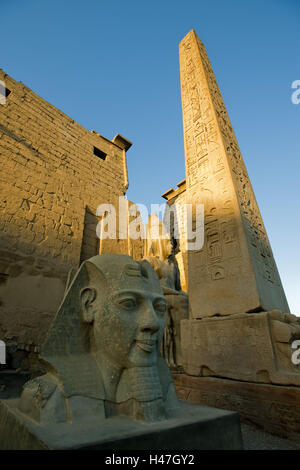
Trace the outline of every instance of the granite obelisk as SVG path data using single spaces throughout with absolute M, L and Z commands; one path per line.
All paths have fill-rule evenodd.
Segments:
M 192 29 L 180 43 L 179 49 L 186 174 L 186 202 L 204 204 L 205 214 L 205 232 L 204 245 L 201 250 L 188 252 L 187 257 L 188 284 L 192 318 L 201 318 L 216 315 L 227 315 L 243 312 L 254 312 L 271 310 L 276 308 L 284 312 L 290 312 L 267 235 L 243 159 L 218 86 L 204 46 Z

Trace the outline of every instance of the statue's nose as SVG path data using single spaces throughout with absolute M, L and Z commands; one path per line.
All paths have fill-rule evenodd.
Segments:
M 148 332 L 152 334 L 158 331 L 160 326 L 159 323 L 157 315 L 153 307 L 152 302 L 150 305 L 150 303 L 146 305 L 145 304 L 145 309 L 140 319 L 140 323 L 139 327 L 142 332 Z

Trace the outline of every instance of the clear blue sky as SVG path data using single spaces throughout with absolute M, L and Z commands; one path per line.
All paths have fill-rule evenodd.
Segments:
M 94 129 L 110 139 L 119 132 L 132 141 L 134 146 L 128 151 L 128 166 L 130 185 L 127 195 L 133 201 L 147 204 L 161 202 L 160 195 L 184 178 L 184 162 L 178 56 L 178 42 L 193 28 L 205 44 L 236 134 L 258 201 L 292 312 L 300 316 L 300 225 L 299 221 L 300 179 L 300 105 L 291 104 L 291 82 L 300 79 L 300 0 L 152 0 L 148 2 L 141 0 L 84 0 L 0 0 L 1 68 L 88 129 Z

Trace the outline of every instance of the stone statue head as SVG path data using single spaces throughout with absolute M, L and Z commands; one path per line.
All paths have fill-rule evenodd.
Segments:
M 88 411 L 87 399 L 105 403 L 104 415 L 124 414 L 146 420 L 164 419 L 170 411 L 178 406 L 177 398 L 168 367 L 159 352 L 164 330 L 166 303 L 159 280 L 152 266 L 146 261 L 137 262 L 127 255 L 103 254 L 92 258 L 84 262 L 70 283 L 63 300 L 42 347 L 40 358 L 47 372 L 45 379 L 41 378 L 36 379 L 40 384 L 47 379 L 46 391 L 52 389 L 48 382 L 55 379 L 65 400 L 69 401 L 67 408 L 72 411 L 72 402 L 76 402 L 77 411 L 79 400 L 85 399 L 84 408 Z M 34 388 L 31 383 L 30 390 Z
M 83 323 L 91 325 L 90 338 L 90 344 L 91 350 L 104 365 L 106 360 L 111 368 L 119 369 L 138 367 L 149 367 L 155 365 L 157 361 L 164 328 L 164 316 L 166 309 L 166 303 L 158 279 L 149 263 L 145 262 L 135 262 L 130 257 L 123 255 L 103 255 L 92 258 L 85 263 L 89 276 L 88 285 L 83 287 L 79 292 Z

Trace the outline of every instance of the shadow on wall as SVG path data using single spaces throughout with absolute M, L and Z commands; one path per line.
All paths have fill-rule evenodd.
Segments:
M 100 243 L 100 239 L 96 236 L 96 228 L 99 221 L 99 218 L 95 215 L 96 211 L 92 209 L 88 206 L 86 206 L 85 211 L 84 223 L 82 243 L 81 247 L 80 260 L 80 265 L 84 261 L 98 254 L 99 254 Z

